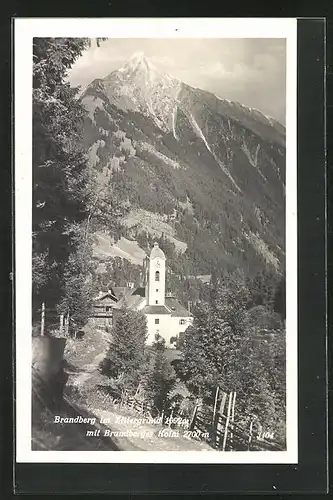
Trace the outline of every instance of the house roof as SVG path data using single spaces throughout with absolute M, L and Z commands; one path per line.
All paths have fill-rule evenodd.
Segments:
M 145 298 L 140 296 L 141 295 L 132 295 L 124 298 L 123 301 L 125 306 L 132 309 L 135 309 L 145 301 Z
M 96 297 L 95 297 L 94 301 L 98 301 L 103 300 L 107 298 L 109 298 L 115 301 L 117 301 L 118 300 L 114 293 L 113 294 L 110 290 L 107 292 L 103 293 Z
M 168 308 L 163 305 L 147 305 L 149 306 L 145 306 L 142 311 L 145 314 L 159 314 L 157 315 L 165 314 L 169 314 L 172 312 L 168 310 Z
M 116 309 L 121 309 L 122 307 L 134 310 L 138 308 L 145 300 L 145 298 L 139 295 L 129 295 L 121 298 L 117 304 Z
M 165 300 L 165 304 L 167 308 L 171 310 L 171 314 L 172 316 L 181 317 L 191 317 L 192 315 L 189 311 L 180 304 L 178 300 L 172 297 L 166 297 Z

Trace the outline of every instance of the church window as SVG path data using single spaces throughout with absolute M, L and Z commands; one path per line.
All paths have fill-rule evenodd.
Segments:
M 160 273 L 161 272 L 157 271 L 155 273 L 155 281 L 160 281 Z
M 158 300 L 155 300 L 155 304 L 158 304 Z
M 160 289 L 156 289 L 156 292 L 160 291 L 158 290 Z
M 155 320 L 155 324 L 159 324 L 159 320 L 157 317 Z
M 184 319 L 180 319 L 179 323 L 182 325 L 184 325 L 186 322 L 186 320 Z

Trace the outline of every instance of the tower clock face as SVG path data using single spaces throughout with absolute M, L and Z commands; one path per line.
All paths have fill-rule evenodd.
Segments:
M 156 263 L 157 267 L 160 267 L 160 262 L 158 260 Z

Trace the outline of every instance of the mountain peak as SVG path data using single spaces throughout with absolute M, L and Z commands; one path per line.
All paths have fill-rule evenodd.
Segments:
M 156 72 L 156 69 L 151 62 L 145 55 L 143 52 L 135 52 L 120 70 L 125 71 L 135 71 L 139 69 L 148 72 L 152 71 Z
M 143 51 L 138 51 L 134 53 L 133 53 L 131 57 L 130 56 L 129 61 L 134 62 L 141 62 L 149 59 L 145 56 L 145 55 Z

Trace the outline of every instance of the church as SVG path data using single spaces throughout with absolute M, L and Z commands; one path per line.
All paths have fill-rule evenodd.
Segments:
M 135 289 L 130 282 L 127 287 L 115 287 L 99 298 L 95 302 L 95 308 L 99 310 L 99 314 L 103 307 L 104 301 L 108 312 L 116 310 L 124 307 L 133 310 L 141 311 L 146 316 L 148 333 L 147 344 L 151 345 L 159 335 L 165 340 L 166 346 L 170 348 L 175 347 L 176 341 L 180 333 L 184 332 L 193 320 L 192 314 L 180 304 L 170 291 L 166 292 L 165 286 L 166 276 L 166 258 L 164 253 L 156 242 L 151 251 L 150 256 L 147 256 L 144 261 L 144 286 Z

